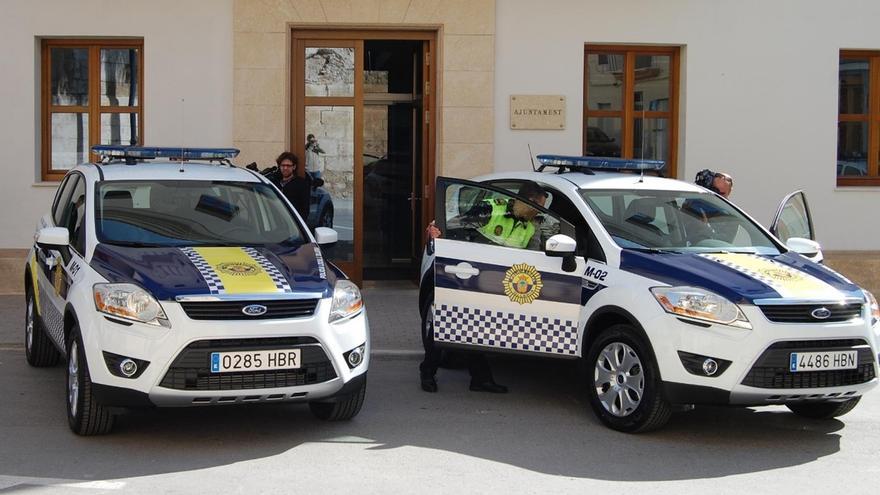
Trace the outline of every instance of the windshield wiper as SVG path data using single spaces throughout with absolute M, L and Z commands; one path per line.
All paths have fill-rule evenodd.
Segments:
M 139 248 L 148 247 L 172 247 L 162 244 L 137 241 L 114 240 L 109 241 L 103 241 L 103 243 L 111 245 L 127 247 L 141 247 Z
M 677 250 L 661 248 L 649 247 L 644 247 L 640 248 L 623 248 L 641 252 L 646 252 L 662 254 L 682 254 L 682 251 L 677 251 Z

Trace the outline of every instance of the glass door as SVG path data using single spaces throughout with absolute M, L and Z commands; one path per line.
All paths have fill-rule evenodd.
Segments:
M 305 167 L 298 170 L 322 181 L 320 196 L 327 196 L 314 204 L 322 209 L 314 213 L 320 220 L 319 224 L 335 229 L 338 234 L 338 243 L 324 248 L 324 254 L 356 281 L 360 282 L 362 218 L 361 211 L 357 206 L 361 200 L 362 182 L 362 158 L 355 150 L 361 150 L 360 122 L 362 118 L 362 58 L 363 42 L 356 40 L 315 40 L 301 39 L 294 41 L 295 83 L 299 85 L 294 94 L 302 96 L 294 101 L 296 123 L 293 135 L 296 141 L 293 146 Z

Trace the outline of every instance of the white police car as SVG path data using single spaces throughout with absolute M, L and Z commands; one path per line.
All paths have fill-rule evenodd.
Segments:
M 355 417 L 364 402 L 369 350 L 369 326 L 359 290 L 341 271 L 323 259 L 319 245 L 336 241 L 333 229 L 318 228 L 314 238 L 288 202 L 263 176 L 230 164 L 238 149 L 128 148 L 99 145 L 92 150 L 105 158 L 101 163 L 81 165 L 67 173 L 49 212 L 40 221 L 26 267 L 26 359 L 32 366 L 52 366 L 61 356 L 67 359 L 67 406 L 70 429 L 86 436 L 110 431 L 117 406 L 186 406 L 297 401 L 308 402 L 315 416 L 333 421 Z
M 437 345 L 586 360 L 590 404 L 604 425 L 629 433 L 662 427 L 674 409 L 686 409 L 695 404 L 784 405 L 796 413 L 817 419 L 843 415 L 858 403 L 862 394 L 878 385 L 879 311 L 875 297 L 832 270 L 803 256 L 820 257 L 817 243 L 804 237 L 790 237 L 785 244 L 724 198 L 690 183 L 635 173 L 619 173 L 620 168 L 659 168 L 663 163 L 540 155 L 541 168 L 536 172 L 492 174 L 472 181 L 438 178 L 437 225 L 443 235 L 434 241 L 434 253 L 423 259 L 420 303 L 424 332 L 432 332 Z M 471 217 L 485 203 L 515 206 L 517 200 L 536 208 L 534 242 L 522 248 L 497 245 L 513 224 Z M 777 216 L 779 235 L 812 237 L 812 228 L 802 192 L 789 197 Z M 537 182 L 549 194 L 544 208 L 514 194 L 527 181 Z M 557 173 L 541 172 L 548 167 Z

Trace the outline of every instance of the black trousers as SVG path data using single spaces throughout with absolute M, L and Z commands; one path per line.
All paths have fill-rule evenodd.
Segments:
M 424 350 L 425 350 L 425 358 L 420 364 L 420 378 L 430 378 L 435 376 L 437 370 L 440 366 L 443 358 L 444 352 L 459 352 L 457 351 L 445 351 L 435 345 L 433 327 L 430 321 L 426 323 L 426 319 L 423 314 L 423 320 L 421 336 Z M 472 381 L 480 383 L 493 381 L 491 370 L 488 360 L 485 353 L 477 351 L 459 351 L 464 354 Z M 426 310 L 430 311 L 430 307 Z

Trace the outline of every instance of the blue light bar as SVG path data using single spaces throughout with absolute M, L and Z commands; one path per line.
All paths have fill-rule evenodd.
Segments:
M 598 157 L 551 155 L 543 154 L 537 156 L 537 160 L 541 163 L 542 167 L 546 166 L 555 167 L 567 167 L 572 169 L 581 168 L 585 168 L 593 170 L 601 170 L 618 171 L 622 170 L 643 171 L 662 171 L 665 166 L 665 161 L 660 160 L 633 159 Z
M 96 145 L 91 147 L 92 152 L 102 157 L 117 158 L 132 158 L 147 159 L 164 158 L 178 160 L 200 159 L 205 160 L 228 160 L 236 157 L 240 151 L 235 148 L 192 148 L 170 147 L 144 147 L 113 145 Z

